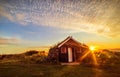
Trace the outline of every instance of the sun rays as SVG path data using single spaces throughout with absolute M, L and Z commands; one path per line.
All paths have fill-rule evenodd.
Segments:
M 79 61 L 84 63 L 84 59 L 85 61 L 87 58 L 87 62 L 85 63 L 90 64 L 91 64 L 95 66 L 99 66 L 102 62 L 103 63 L 112 57 L 113 57 L 112 52 L 110 52 L 110 51 L 106 49 L 103 49 L 101 50 L 97 48 L 99 47 L 95 46 L 89 46 L 89 50 L 85 51 L 82 56 L 81 56 L 79 60 L 81 60 Z
M 99 65 L 98 64 L 96 56 L 93 52 L 92 55 L 93 61 L 95 66 Z
M 95 46 L 91 46 L 90 45 L 89 50 L 85 51 L 80 59 L 81 62 L 87 58 L 89 59 L 90 63 L 91 64 L 95 64 L 93 65 L 98 66 L 99 65 L 97 59 L 95 52 L 97 50 Z M 91 61 L 90 62 L 90 60 L 91 60 Z

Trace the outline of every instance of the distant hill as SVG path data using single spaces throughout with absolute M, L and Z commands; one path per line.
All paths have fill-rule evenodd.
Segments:
M 120 52 L 120 48 L 113 48 L 115 49 L 110 49 L 111 51 L 116 52 Z
M 0 55 L 0 63 L 35 63 L 40 60 L 40 61 L 44 60 L 47 56 L 47 53 L 45 51 L 41 51 L 32 50 L 19 54 L 8 54 Z
M 11 46 L 6 48 L 6 46 L 2 46 L 4 47 L 0 47 L 0 54 L 18 54 L 23 53 L 27 51 L 32 50 L 43 51 L 48 52 L 50 47 L 51 46 L 41 46 L 27 47 L 15 46 Z

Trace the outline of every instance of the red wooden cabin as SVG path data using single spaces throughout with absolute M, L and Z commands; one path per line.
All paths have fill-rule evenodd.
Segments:
M 79 62 L 80 59 L 84 52 L 88 50 L 89 49 L 87 45 L 79 43 L 79 42 L 75 40 L 70 36 L 68 37 L 64 40 L 55 46 L 53 47 L 49 50 L 49 54 L 48 55 L 50 59 L 58 60 L 59 62 L 63 62 L 67 63 L 68 61 L 68 63 L 73 62 Z

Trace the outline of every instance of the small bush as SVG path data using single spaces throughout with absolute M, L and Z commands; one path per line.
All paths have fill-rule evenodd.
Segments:
M 30 56 L 34 54 L 38 54 L 38 51 L 34 50 L 29 50 L 31 51 L 27 51 L 25 54 L 26 56 Z

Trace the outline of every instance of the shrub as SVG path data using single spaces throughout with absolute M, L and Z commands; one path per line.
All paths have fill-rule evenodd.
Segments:
M 38 51 L 34 50 L 29 50 L 31 51 L 28 51 L 24 54 L 27 56 L 32 56 L 34 54 L 38 54 Z

